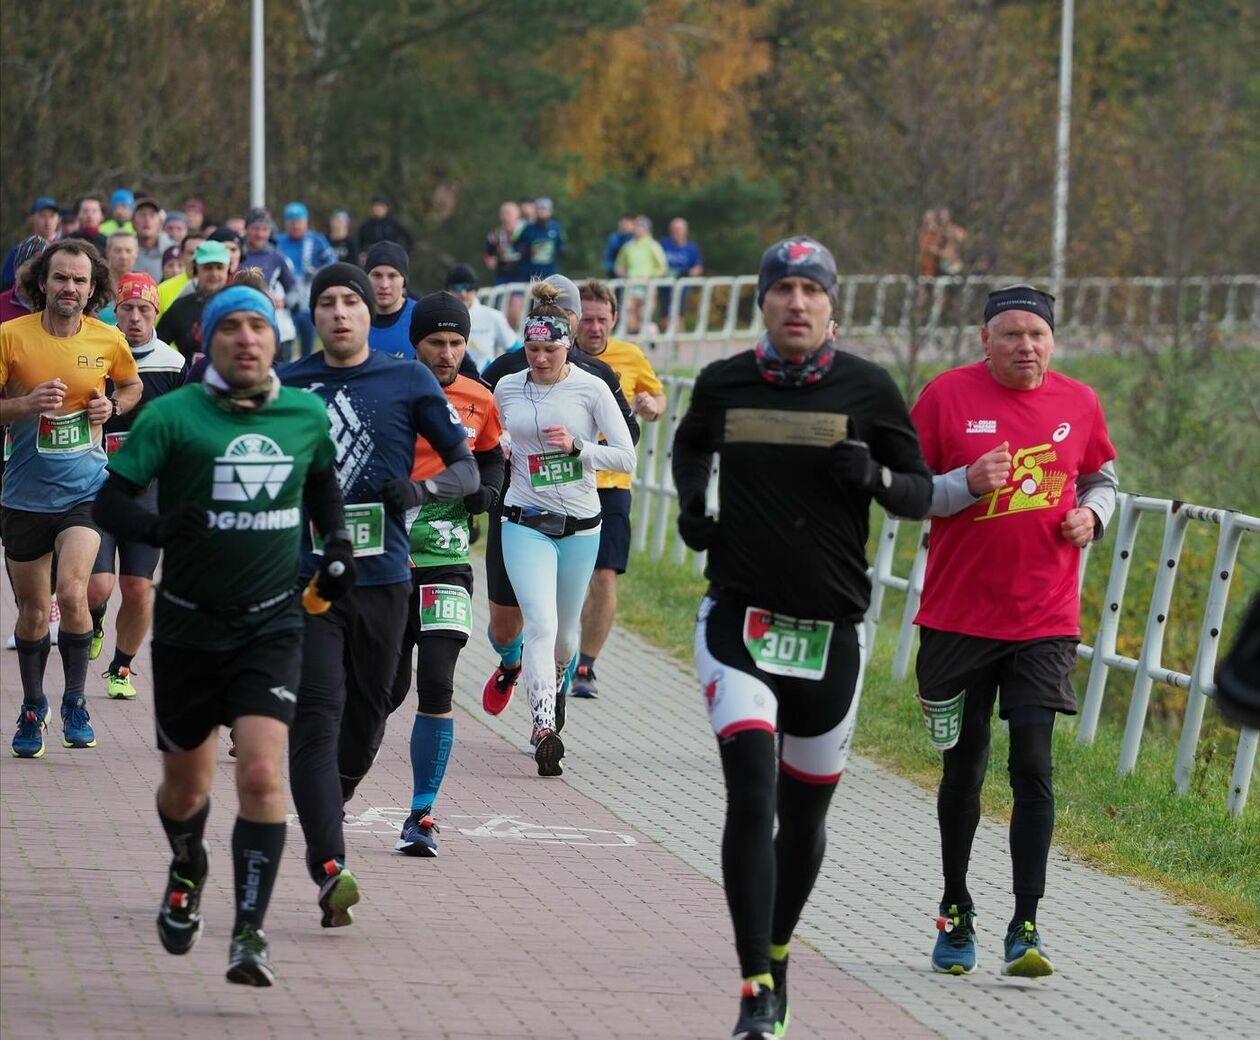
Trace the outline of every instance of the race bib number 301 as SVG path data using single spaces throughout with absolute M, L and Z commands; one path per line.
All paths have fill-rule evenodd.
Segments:
M 93 446 L 88 412 L 84 410 L 78 412 L 57 416 L 43 414 L 39 416 L 37 439 L 37 450 L 40 454 L 51 455 L 73 455 L 91 450 Z
M 757 668 L 771 674 L 820 680 L 826 671 L 830 645 L 835 626 L 834 622 L 799 619 L 751 607 L 746 610 L 743 629 L 743 640 Z
M 420 585 L 420 623 L 422 632 L 449 631 L 469 635 L 471 626 L 471 598 L 468 591 L 461 586 L 444 584 Z
M 360 557 L 383 555 L 385 551 L 384 540 L 384 508 L 382 503 L 362 503 L 345 506 L 346 527 L 350 534 L 354 555 Z M 311 531 L 313 553 L 323 555 L 323 540 L 312 524 Z
M 535 488 L 544 488 L 567 484 L 581 480 L 583 475 L 583 466 L 580 457 L 572 456 L 562 451 L 556 451 L 528 455 L 528 468 L 531 486 Z

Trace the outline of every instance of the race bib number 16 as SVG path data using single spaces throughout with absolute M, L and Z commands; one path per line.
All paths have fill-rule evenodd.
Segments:
M 822 678 L 826 670 L 830 644 L 835 622 L 799 619 L 752 607 L 746 610 L 743 629 L 743 641 L 757 668 L 771 674 L 818 680 Z

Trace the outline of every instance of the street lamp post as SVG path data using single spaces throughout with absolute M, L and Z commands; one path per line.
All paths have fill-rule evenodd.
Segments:
M 1051 292 L 1060 297 L 1065 271 L 1065 255 L 1067 236 L 1067 207 L 1069 184 L 1069 174 L 1074 0 L 1062 0 L 1058 126 L 1051 276 Z
M 252 0 L 251 37 L 251 109 L 250 132 L 250 203 L 252 207 L 264 207 L 266 195 L 265 174 L 265 85 L 264 62 L 264 0 Z

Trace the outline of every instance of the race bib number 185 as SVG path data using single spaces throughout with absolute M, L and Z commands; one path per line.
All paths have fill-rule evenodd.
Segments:
M 422 631 L 450 631 L 469 635 L 471 628 L 471 598 L 467 590 L 460 586 L 444 584 L 420 585 L 420 623 Z

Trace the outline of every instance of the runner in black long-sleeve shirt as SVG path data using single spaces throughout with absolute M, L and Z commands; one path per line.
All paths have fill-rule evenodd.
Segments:
M 722 848 L 723 874 L 744 982 L 735 1037 L 772 1037 L 787 1024 L 787 946 L 817 876 L 824 852 L 826 811 L 848 755 L 865 657 L 862 620 L 871 596 L 865 554 L 871 499 L 901 517 L 923 517 L 930 508 L 932 481 L 901 395 L 883 368 L 835 349 L 826 334 L 838 284 L 833 257 L 821 244 L 802 236 L 777 243 L 763 255 L 757 290 L 768 332 L 754 349 L 708 366 L 697 379 L 691 404 L 674 437 L 673 472 L 680 500 L 679 533 L 690 547 L 708 552 L 709 589 L 699 608 L 695 644 L 696 666 L 719 747 L 727 789 L 727 816 Z M 720 454 L 719 518 L 704 515 L 713 455 Z M 776 754 L 775 731 L 784 735 Z

